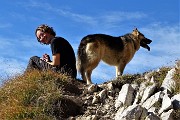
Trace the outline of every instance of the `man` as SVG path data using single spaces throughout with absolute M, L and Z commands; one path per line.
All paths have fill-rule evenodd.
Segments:
M 49 25 L 41 24 L 43 25 L 38 26 L 36 30 L 35 29 L 35 34 L 37 38 L 38 42 L 39 42 L 42 44 L 50 45 L 52 53 L 52 62 L 50 59 L 49 55 L 45 54 L 44 54 L 42 58 L 35 56 L 34 56 L 30 58 L 28 66 L 27 65 L 27 70 L 35 69 L 42 70 L 46 70 L 50 69 L 56 72 L 58 72 L 69 75 L 74 78 L 76 78 L 77 74 L 76 65 L 76 61 L 75 54 L 72 47 L 68 41 L 61 37 L 56 37 L 56 34 L 52 27 L 48 26 Z

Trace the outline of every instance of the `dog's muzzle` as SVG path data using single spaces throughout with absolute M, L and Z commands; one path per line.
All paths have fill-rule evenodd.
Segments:
M 142 47 L 148 49 L 148 51 L 150 51 L 150 47 L 147 45 L 149 44 L 153 41 L 147 38 L 145 38 L 141 40 L 140 45 Z

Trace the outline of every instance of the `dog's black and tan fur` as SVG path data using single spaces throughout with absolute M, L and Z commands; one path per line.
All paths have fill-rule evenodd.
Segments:
M 91 74 L 93 69 L 95 69 L 101 60 L 108 64 L 116 67 L 116 77 L 117 77 L 123 74 L 124 69 L 127 64 L 133 57 L 136 51 L 138 51 L 140 47 L 141 46 L 149 50 L 150 52 L 150 47 L 146 44 L 150 44 L 152 41 L 144 36 L 143 34 L 139 32 L 136 27 L 136 29 L 132 31 L 134 32 L 119 37 L 115 37 L 108 35 L 102 34 L 98 34 L 88 35 L 82 39 L 78 48 L 77 58 L 77 62 L 76 66 L 78 71 L 79 71 L 82 76 L 82 78 L 87 84 L 91 84 Z

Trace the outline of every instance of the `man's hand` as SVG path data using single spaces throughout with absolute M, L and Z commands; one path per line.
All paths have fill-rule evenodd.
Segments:
M 48 54 L 44 54 L 42 58 L 42 60 L 44 60 L 46 62 L 51 62 L 50 57 Z

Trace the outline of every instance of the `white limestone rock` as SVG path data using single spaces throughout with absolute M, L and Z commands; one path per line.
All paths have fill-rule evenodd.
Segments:
M 145 88 L 146 90 L 146 84 L 147 83 L 143 82 L 140 84 L 139 91 L 139 96 L 141 96 L 142 98 Z
M 133 87 L 129 84 L 124 84 L 122 87 L 121 91 L 119 93 L 118 100 L 117 98 L 116 102 L 120 102 L 119 101 L 123 103 L 123 105 L 128 106 L 130 106 L 132 103 L 134 99 L 134 96 L 133 95 L 134 91 Z
M 159 92 L 158 92 L 146 100 L 142 105 L 142 107 L 145 107 L 146 109 L 150 109 L 154 104 L 160 100 L 161 95 L 161 91 Z
M 166 94 L 163 96 L 162 105 L 158 113 L 161 114 L 163 112 L 173 108 L 173 106 L 171 100 L 167 94 Z
M 167 112 L 163 112 L 160 117 L 162 120 L 174 120 L 173 117 L 173 111 L 175 110 L 172 109 Z
M 118 111 L 115 116 L 115 120 L 144 120 L 148 114 L 147 109 L 144 108 L 139 105 L 134 105 L 130 106 L 127 108 L 122 112 L 122 109 L 120 112 Z
M 155 90 L 157 85 L 155 83 L 151 86 L 147 86 L 144 92 L 142 97 L 141 102 L 142 103 L 149 97 L 153 94 Z
M 136 94 L 135 99 L 133 103 L 133 105 L 135 104 L 139 104 L 137 103 L 141 100 L 139 100 L 140 96 L 139 90 Z
M 92 104 L 95 104 L 99 102 L 100 100 L 99 96 L 97 95 L 96 95 L 93 97 Z
M 176 70 L 177 69 L 173 68 L 169 71 L 168 72 L 164 80 L 163 81 L 162 86 L 161 84 L 161 88 L 166 89 L 168 89 L 170 92 L 172 88 L 175 87 L 175 80 L 174 82 L 173 78 L 176 72 Z

